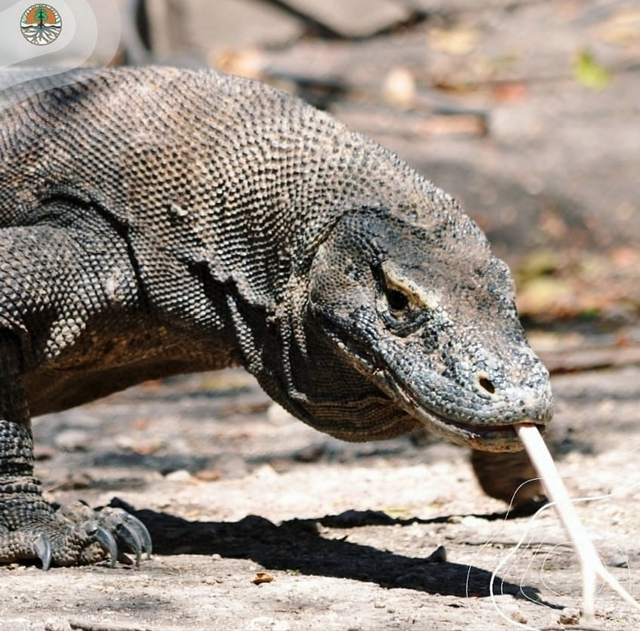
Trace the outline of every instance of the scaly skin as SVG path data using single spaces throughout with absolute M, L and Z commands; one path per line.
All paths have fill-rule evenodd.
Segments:
M 426 425 L 455 442 L 494 452 L 520 449 L 512 424 L 528 419 L 544 427 L 551 417 L 552 400 L 547 372 L 527 345 L 513 303 L 513 287 L 507 267 L 491 253 L 484 235 L 450 198 L 396 157 L 366 138 L 349 131 L 327 115 L 265 85 L 208 71 L 195 72 L 170 68 L 109 69 L 76 73 L 57 85 L 46 78 L 0 93 L 0 562 L 50 556 L 55 565 L 89 563 L 109 553 L 113 558 L 113 544 L 104 533 L 113 532 L 137 551 L 146 547 L 118 521 L 83 511 L 54 512 L 44 501 L 34 478 L 29 417 L 78 405 L 147 379 L 241 364 L 256 377 L 267 393 L 304 422 L 346 440 L 386 439 Z

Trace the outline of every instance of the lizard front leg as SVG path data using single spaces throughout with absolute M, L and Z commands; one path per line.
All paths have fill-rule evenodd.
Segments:
M 151 543 L 147 530 L 139 521 L 120 509 L 107 509 L 97 512 L 78 502 L 58 509 L 45 501 L 39 481 L 34 477 L 33 443 L 25 377 L 30 362 L 45 361 L 47 344 L 51 338 L 64 338 L 61 327 L 55 324 L 61 315 L 73 313 L 73 304 L 80 312 L 87 307 L 79 301 L 82 287 L 71 281 L 84 273 L 92 282 L 90 262 L 92 254 L 84 255 L 84 248 L 65 231 L 45 225 L 40 227 L 2 229 L 0 248 L 0 563 L 39 559 L 45 569 L 52 565 L 64 566 L 93 563 L 110 557 L 114 564 L 120 548 L 133 550 L 138 558 L 143 550 L 151 551 Z M 97 243 L 95 249 L 112 252 L 116 247 L 106 248 Z M 74 210 L 68 208 L 65 218 Z M 34 345 L 39 345 L 35 356 Z M 90 234 L 86 228 L 82 234 Z
M 64 566 L 95 563 L 110 556 L 113 564 L 117 559 L 119 546 L 134 551 L 139 559 L 142 550 L 151 551 L 150 538 L 146 529 L 138 520 L 120 509 L 106 509 L 98 513 L 80 503 L 56 509 L 43 499 L 40 482 L 33 475 L 33 444 L 29 416 L 20 374 L 20 352 L 18 340 L 11 333 L 0 333 L 0 464 L 0 562 L 4 563 L 23 560 L 40 559 L 45 570 L 51 565 Z
M 0 562 L 4 563 L 23 560 L 40 559 L 45 570 L 51 565 L 65 566 L 98 562 L 110 556 L 113 565 L 118 557 L 118 547 L 133 550 L 139 558 L 142 549 L 150 552 L 151 544 L 147 530 L 138 520 L 120 509 L 106 509 L 98 513 L 80 503 L 56 509 L 43 499 L 40 482 L 34 477 L 33 462 L 33 444 L 29 416 L 20 374 L 20 352 L 18 340 L 11 333 L 0 333 L 0 441 Z

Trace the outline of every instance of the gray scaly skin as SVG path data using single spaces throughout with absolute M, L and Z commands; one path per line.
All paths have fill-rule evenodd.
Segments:
M 138 551 L 149 547 L 144 528 L 121 513 L 94 513 L 84 506 L 55 511 L 44 501 L 34 476 L 30 417 L 75 406 L 154 377 L 241 365 L 251 372 L 274 400 L 309 425 L 345 440 L 358 441 L 388 438 L 428 426 L 454 442 L 489 451 L 520 450 L 512 424 L 528 419 L 544 427 L 551 418 L 552 400 L 547 373 L 526 342 L 516 314 L 512 282 L 506 265 L 492 255 L 485 237 L 453 200 L 385 149 L 293 97 L 256 82 L 205 71 L 141 68 L 78 73 L 63 86 L 47 88 L 47 79 L 0 93 L 0 322 L 0 562 L 42 557 L 44 564 L 70 565 L 95 562 L 118 544 Z

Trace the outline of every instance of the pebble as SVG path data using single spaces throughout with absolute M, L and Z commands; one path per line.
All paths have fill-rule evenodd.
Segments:
M 88 450 L 91 442 L 90 434 L 84 430 L 72 429 L 67 429 L 57 434 L 54 441 L 56 447 L 61 450 L 66 452 L 79 451 L 84 451 Z
M 580 623 L 580 613 L 578 609 L 568 608 L 562 611 L 558 618 L 558 623 L 564 625 L 576 625 Z
M 618 553 L 611 556 L 607 563 L 608 566 L 611 567 L 628 568 L 629 567 L 627 554 L 622 553 Z
M 187 482 L 192 480 L 192 477 L 188 470 L 180 469 L 167 474 L 164 479 L 175 482 Z
M 416 81 L 412 72 L 408 69 L 404 67 L 396 67 L 387 74 L 384 80 L 383 87 L 383 95 L 386 102 L 392 105 L 402 108 L 410 108 L 415 105 L 417 93 Z

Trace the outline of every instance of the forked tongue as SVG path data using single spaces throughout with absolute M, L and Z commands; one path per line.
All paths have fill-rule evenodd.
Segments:
M 582 579 L 582 613 L 586 622 L 593 622 L 595 615 L 595 596 L 598 576 L 627 602 L 640 610 L 640 605 L 622 586 L 618 581 L 603 565 L 594 545 L 581 522 L 549 452 L 537 427 L 532 423 L 520 423 L 514 427 L 546 489 L 548 496 L 555 507 L 561 522 L 568 534 L 580 563 Z

